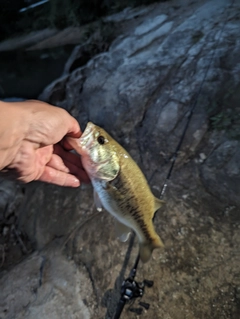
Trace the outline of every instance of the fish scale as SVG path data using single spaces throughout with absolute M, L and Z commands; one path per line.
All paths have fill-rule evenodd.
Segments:
M 115 186 L 119 193 L 119 197 L 121 198 L 115 198 L 115 199 L 119 206 L 120 211 L 122 211 L 124 215 L 130 215 L 133 219 L 134 221 L 138 223 L 141 229 L 141 230 L 144 234 L 146 239 L 150 241 L 151 240 L 151 236 L 149 233 L 148 229 L 145 224 L 143 219 L 141 217 L 141 207 L 139 207 L 136 196 L 132 195 L 131 189 L 126 187 L 128 185 L 127 184 L 123 179 L 124 174 L 120 172 L 119 176 L 111 182 L 108 183 Z
M 145 177 L 139 167 L 124 148 L 119 144 L 102 128 L 90 122 L 89 122 L 82 136 L 78 139 L 69 138 L 69 142 L 74 149 L 81 155 L 82 163 L 90 178 L 96 195 L 94 197 L 97 201 L 96 205 L 99 211 L 102 205 L 110 214 L 116 218 L 120 237 L 125 241 L 128 236 L 128 232 L 132 229 L 136 234 L 139 242 L 139 248 L 140 258 L 144 263 L 150 259 L 153 249 L 163 247 L 163 243 L 154 228 L 152 219 L 156 211 L 162 206 L 163 202 L 155 197 L 152 193 Z

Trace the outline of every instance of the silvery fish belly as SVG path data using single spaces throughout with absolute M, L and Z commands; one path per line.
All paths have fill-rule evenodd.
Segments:
M 153 249 L 164 246 L 162 241 L 155 231 L 152 220 L 155 213 L 162 205 L 162 201 L 154 197 L 143 174 L 138 166 L 124 148 L 115 141 L 106 131 L 90 122 L 89 122 L 83 134 L 80 139 L 69 139 L 70 144 L 82 157 L 82 163 L 92 182 L 94 189 L 94 198 L 98 210 L 102 210 L 102 206 L 111 214 L 116 218 L 116 229 L 118 237 L 123 241 L 127 240 L 130 230 L 134 230 L 138 238 L 140 258 L 142 262 L 146 262 L 150 259 Z

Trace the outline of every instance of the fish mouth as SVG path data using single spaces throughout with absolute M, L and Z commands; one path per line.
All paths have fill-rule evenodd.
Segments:
M 92 135 L 94 128 L 94 124 L 92 122 L 88 122 L 86 127 L 82 135 L 79 139 L 79 143 L 82 148 L 83 149 L 84 149 L 88 148 L 91 143 L 92 143 L 93 139 L 93 133 Z

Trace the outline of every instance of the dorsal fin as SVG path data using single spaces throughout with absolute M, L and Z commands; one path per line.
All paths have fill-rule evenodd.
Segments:
M 155 197 L 155 212 L 163 205 L 165 204 L 165 201 L 159 199 Z

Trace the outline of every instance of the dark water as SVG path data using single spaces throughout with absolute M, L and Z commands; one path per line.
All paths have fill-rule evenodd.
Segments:
M 21 50 L 8 52 L 0 52 L 0 98 L 18 97 L 25 98 L 37 98 L 46 86 L 59 77 L 62 73 L 66 62 L 74 46 L 67 46 L 58 48 L 32 51 L 25 51 Z

